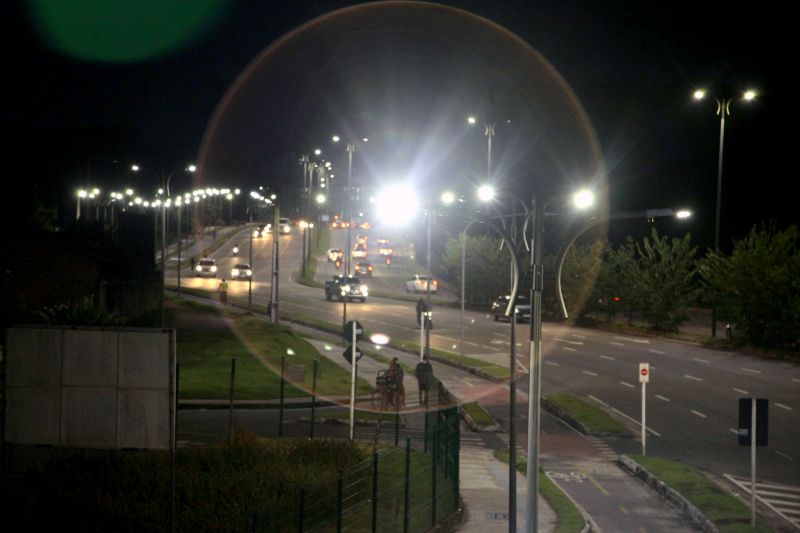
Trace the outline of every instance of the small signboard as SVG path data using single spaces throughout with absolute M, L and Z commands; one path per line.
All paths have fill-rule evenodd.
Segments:
M 738 444 L 744 446 L 751 446 L 752 407 L 752 398 L 739 398 L 739 407 Z M 768 399 L 756 399 L 756 415 L 755 442 L 756 446 L 768 446 Z
M 351 344 L 342 354 L 345 359 L 348 363 L 352 364 L 352 353 L 354 348 Z M 358 362 L 362 358 L 363 354 L 357 347 L 355 347 L 356 359 Z
M 360 322 L 356 321 L 350 321 L 345 324 L 343 331 L 343 338 L 347 341 L 352 342 L 353 336 L 353 328 L 355 328 L 356 341 L 362 340 L 364 332 L 363 326 Z
M 650 372 L 649 367 L 649 363 L 639 363 L 639 383 L 649 383 Z

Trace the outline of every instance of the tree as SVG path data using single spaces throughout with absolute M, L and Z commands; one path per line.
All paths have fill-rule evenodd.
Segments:
M 632 287 L 635 292 L 635 302 L 640 307 L 643 317 L 654 329 L 674 331 L 689 318 L 689 311 L 696 301 L 697 291 L 694 281 L 696 272 L 695 263 L 696 247 L 690 244 L 690 238 L 688 234 L 681 239 L 675 238 L 660 237 L 654 227 L 649 238 L 645 237 L 641 245 L 636 244 L 637 260 L 636 276 L 632 281 Z
M 500 251 L 501 239 L 485 236 L 467 236 L 465 260 L 466 280 L 465 286 L 466 302 L 475 304 L 488 305 L 499 295 L 508 293 L 510 284 L 510 255 L 507 249 Z M 460 237 L 458 239 L 448 238 L 442 257 L 442 262 L 437 274 L 442 278 L 454 284 L 460 289 L 461 283 L 461 259 L 462 245 Z
M 704 286 L 704 293 L 707 300 L 715 306 L 721 319 L 737 324 L 737 331 L 747 341 L 758 345 L 797 347 L 800 340 L 800 257 L 797 250 L 800 239 L 800 230 L 795 224 L 783 231 L 778 231 L 775 222 L 760 228 L 754 227 L 746 238 L 735 242 L 731 256 L 726 256 L 719 252 L 711 252 L 699 266 Z

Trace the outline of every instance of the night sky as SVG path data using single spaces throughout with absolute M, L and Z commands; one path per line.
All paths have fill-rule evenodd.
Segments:
M 581 181 L 604 169 L 611 211 L 688 206 L 697 214 L 689 229 L 699 245 L 712 243 L 720 126 L 713 98 L 699 105 L 691 100 L 692 90 L 701 85 L 720 98 L 733 98 L 752 86 L 760 98 L 749 106 L 737 100 L 726 123 L 723 180 L 722 241 L 743 236 L 756 223 L 776 219 L 782 228 L 796 220 L 792 190 L 795 104 L 788 94 L 793 57 L 791 17 L 775 4 L 758 4 L 745 11 L 728 4 L 723 12 L 683 2 L 501 1 L 458 1 L 441 3 L 487 19 L 491 24 L 453 10 L 422 6 L 388 13 L 374 6 L 327 17 L 274 44 L 297 27 L 354 2 L 271 1 L 230 3 L 221 1 L 186 3 L 207 20 L 182 31 L 181 9 L 162 8 L 142 23 L 140 13 L 118 13 L 140 20 L 123 36 L 112 30 L 88 48 L 88 55 L 67 51 L 41 16 L 55 1 L 3 3 L 5 83 L 6 176 L 8 221 L 22 220 L 36 200 L 58 207 L 61 218 L 69 218 L 76 187 L 88 185 L 119 189 L 127 184 L 155 188 L 155 173 L 169 173 L 193 161 L 203 162 L 203 181 L 246 188 L 262 185 L 278 189 L 301 181 L 298 155 L 320 146 L 344 177 L 346 167 L 343 147 L 329 144 L 331 134 L 371 138 L 368 147 L 357 147 L 353 175 L 357 185 L 373 186 L 405 175 L 431 188 L 480 182 L 485 173 L 486 141 L 480 128 L 465 126 L 464 117 L 473 112 L 497 123 L 492 156 L 499 185 L 523 195 L 536 187 L 555 190 Z M 92 32 L 66 16 L 59 21 L 68 36 L 83 38 Z M 134 177 L 127 169 L 133 161 L 152 171 Z M 515 37 L 533 47 L 546 61 L 536 60 Z M 585 132 L 596 133 L 595 147 Z

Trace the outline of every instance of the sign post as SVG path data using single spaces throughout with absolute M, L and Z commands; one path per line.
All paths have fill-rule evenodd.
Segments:
M 644 457 L 646 454 L 646 385 L 649 381 L 650 374 L 649 363 L 639 363 L 639 380 L 642 386 L 641 391 L 641 432 L 642 454 Z
M 760 398 L 739 398 L 739 418 L 738 439 L 739 445 L 751 446 L 751 480 L 750 484 L 751 500 L 751 528 L 755 528 L 756 522 L 756 493 L 755 489 L 756 477 L 756 446 L 768 446 L 768 400 Z
M 358 321 L 348 321 L 343 328 L 343 336 L 345 340 L 350 340 L 351 344 L 349 348 L 345 352 L 345 358 L 350 352 L 351 372 L 350 416 L 350 431 L 349 435 L 351 442 L 354 438 L 354 422 L 355 398 L 357 367 L 359 355 L 356 345 L 357 341 L 363 337 L 364 328 Z

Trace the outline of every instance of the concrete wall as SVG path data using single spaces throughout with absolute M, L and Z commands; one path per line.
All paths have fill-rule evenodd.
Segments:
M 174 430 L 175 358 L 175 330 L 134 328 L 42 327 L 11 327 L 7 332 L 5 387 L 7 398 L 5 418 L 5 438 L 7 442 L 19 444 L 96 448 L 170 449 Z

